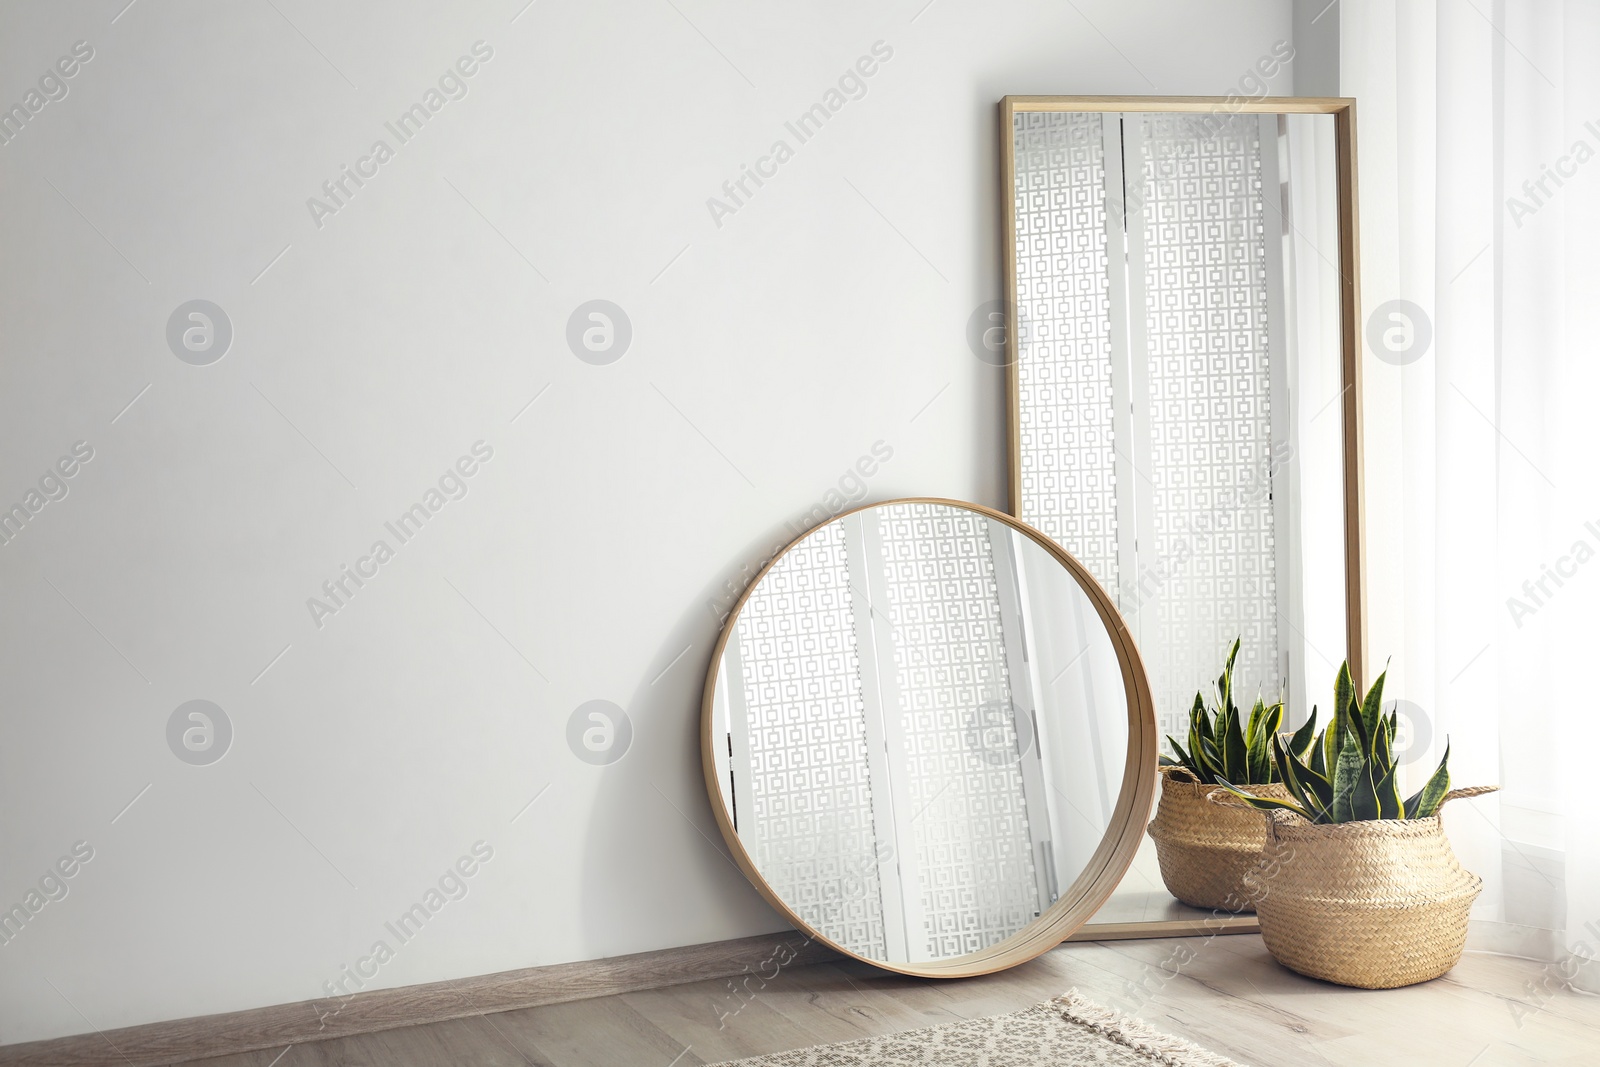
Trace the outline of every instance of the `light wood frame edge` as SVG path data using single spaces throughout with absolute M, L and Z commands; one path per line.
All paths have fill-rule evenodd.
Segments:
M 1081 942 L 1258 933 L 1260 929 L 1258 917 L 1253 914 L 1219 914 L 1205 918 L 1089 923 L 1067 938 L 1066 942 Z
M 768 903 L 797 928 L 840 954 L 895 973 L 928 978 L 967 977 L 991 973 L 1029 961 L 1065 941 L 1105 902 L 1127 871 L 1138 849 L 1156 788 L 1158 743 L 1151 690 L 1139 653 L 1111 599 L 1087 570 L 1055 542 L 1009 514 L 977 504 L 943 498 L 917 497 L 864 504 L 837 514 L 829 522 L 872 508 L 895 504 L 935 504 L 977 512 L 1024 534 L 1065 567 L 1089 597 L 1111 637 L 1122 673 L 1127 706 L 1129 744 L 1121 788 L 1107 831 L 1082 875 L 1040 917 L 1019 933 L 979 952 L 925 964 L 893 963 L 864 957 L 812 930 L 768 884 L 739 840 L 724 802 L 715 764 L 714 700 L 722 654 L 743 608 L 764 576 L 796 546 L 815 531 L 807 531 L 775 554 L 747 585 L 728 616 L 711 654 L 703 695 L 701 725 L 702 769 L 713 815 L 738 867 Z
M 1203 112 L 1329 114 L 1334 119 L 1338 191 L 1343 457 L 1343 498 L 1345 525 L 1346 654 L 1354 681 L 1364 690 L 1368 660 L 1365 579 L 1366 565 L 1361 364 L 1363 337 L 1360 314 L 1359 253 L 1355 99 L 1342 97 L 1270 97 L 1254 100 L 1220 97 L 1010 96 L 1000 100 L 1000 196 L 1004 301 L 1009 325 L 1017 297 L 1013 118 L 1017 112 Z M 1016 330 L 1006 329 L 1008 508 L 1021 519 L 1021 437 L 1019 359 Z M 1189 920 L 1166 920 L 1149 923 L 1086 923 L 1071 939 L 1090 940 L 1103 926 L 1107 940 L 1130 936 L 1182 936 L 1210 933 L 1211 929 L 1188 929 Z M 1253 917 L 1239 916 L 1234 921 L 1242 927 L 1260 928 Z M 1147 935 L 1111 931 L 1150 928 Z
M 1346 531 L 1347 656 L 1352 677 L 1358 687 L 1365 689 L 1370 650 L 1367 645 L 1366 546 L 1362 396 L 1362 359 L 1364 340 L 1360 303 L 1359 252 L 1359 224 L 1355 100 L 1347 99 L 1342 107 L 1334 111 L 1340 235 L 1342 399 L 1344 459 L 1344 508 Z

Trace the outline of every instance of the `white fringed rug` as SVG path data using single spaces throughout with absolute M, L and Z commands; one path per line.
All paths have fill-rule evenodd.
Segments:
M 1039 1067 L 1043 1065 L 1105 1065 L 1109 1067 L 1236 1067 L 1240 1065 L 1184 1040 L 1175 1038 L 1088 1000 L 1073 990 L 1064 996 L 1023 1011 L 944 1026 L 728 1062 L 714 1067 L 935 1067 Z

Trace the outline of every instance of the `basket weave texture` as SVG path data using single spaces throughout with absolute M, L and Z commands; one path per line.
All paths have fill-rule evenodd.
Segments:
M 1207 795 L 1220 787 L 1200 784 L 1187 768 L 1169 766 L 1161 767 L 1162 789 L 1156 816 L 1147 829 L 1155 843 L 1162 877 L 1169 893 L 1187 905 L 1230 912 L 1254 911 L 1253 890 L 1246 882 L 1246 876 L 1261 863 L 1268 830 L 1260 812 L 1250 808 L 1236 808 L 1207 803 Z M 1248 786 L 1259 795 L 1287 799 L 1289 794 L 1281 784 Z
M 1281 964 L 1299 973 L 1343 985 L 1371 989 L 1393 988 L 1430 980 L 1448 972 L 1460 959 L 1468 931 L 1468 912 L 1480 891 L 1483 880 L 1460 867 L 1437 815 L 1426 819 L 1356 821 L 1337 824 L 1313 824 L 1290 811 L 1253 812 L 1267 827 L 1263 865 L 1253 878 L 1257 912 L 1266 948 Z M 1444 801 L 1492 792 L 1495 787 L 1475 787 L 1451 791 Z M 1212 802 L 1222 810 L 1239 810 L 1237 799 L 1223 794 Z

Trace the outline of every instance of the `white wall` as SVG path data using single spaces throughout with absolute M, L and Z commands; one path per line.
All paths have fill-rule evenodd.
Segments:
M 367 989 L 748 935 L 782 925 L 717 851 L 697 762 L 698 692 L 717 624 L 712 608 L 879 439 L 893 448 L 865 495 L 939 494 L 1003 505 L 1002 377 L 965 343 L 968 315 L 999 294 L 995 102 L 1008 93 L 1228 93 L 1290 28 L 1289 3 L 935 3 L 745 5 L 697 0 L 602 4 L 232 3 L 106 2 L 0 8 L 0 105 L 10 107 L 80 40 L 94 55 L 1 151 L 0 507 L 9 508 L 80 440 L 94 455 L 0 552 L 5 741 L 0 747 L 0 906 L 17 905 L 80 840 L 94 852 L 0 951 L 0 1043 L 315 997 L 381 938 L 398 948 Z M 625 308 L 634 336 L 621 361 L 598 367 L 575 358 L 563 336 L 574 308 L 599 297 Z M 233 724 L 231 749 L 208 767 L 182 763 L 167 746 L 168 717 L 191 699 L 215 701 Z M 224 308 L 235 337 L 219 363 L 192 367 L 168 350 L 168 316 L 197 297 Z M 625 707 L 634 737 L 621 761 L 594 767 L 568 749 L 568 717 L 596 698 Z M 894 54 L 809 144 L 784 129 L 879 40 Z M 408 545 L 384 531 L 479 440 L 494 454 Z M 384 128 L 481 39 L 490 58 L 405 146 Z M 480 840 L 494 852 L 408 944 L 385 930 Z M 382 537 L 397 553 L 319 630 L 306 600 Z M 714 224 L 706 200 L 783 136 L 798 151 L 737 213 Z M 305 201 L 382 136 L 396 155 L 318 228 Z

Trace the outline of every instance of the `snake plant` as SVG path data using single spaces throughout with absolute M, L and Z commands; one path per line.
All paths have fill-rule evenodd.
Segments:
M 1224 780 L 1219 783 L 1230 792 L 1260 810 L 1287 809 L 1314 823 L 1341 823 L 1366 820 L 1427 818 L 1435 815 L 1449 790 L 1448 743 L 1442 760 L 1424 787 L 1410 798 L 1400 798 L 1394 744 L 1398 713 L 1382 714 L 1381 703 L 1386 670 L 1359 702 L 1347 663 L 1342 665 L 1336 681 L 1333 718 L 1311 749 L 1309 762 L 1292 744 L 1286 747 L 1280 737 L 1272 737 L 1272 763 L 1292 798 L 1288 801 L 1254 796 L 1238 786 L 1254 783 Z
M 1270 784 L 1280 780 L 1272 746 L 1285 713 L 1282 702 L 1267 707 L 1259 695 L 1246 721 L 1234 702 L 1232 675 L 1241 640 L 1236 639 L 1229 651 L 1222 675 L 1216 683 L 1216 709 L 1207 710 L 1202 694 L 1197 692 L 1191 709 L 1187 749 L 1169 735 L 1167 739 L 1177 758 L 1161 757 L 1162 765 L 1185 767 L 1202 785 L 1245 784 Z M 1303 758 L 1314 741 L 1315 710 L 1311 719 L 1294 734 L 1288 748 Z

